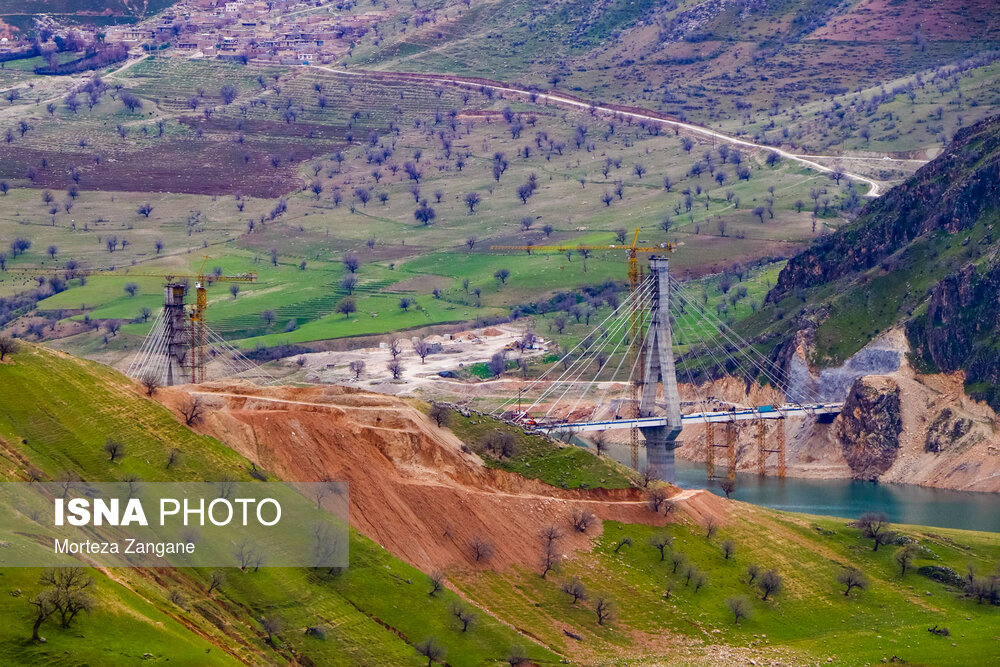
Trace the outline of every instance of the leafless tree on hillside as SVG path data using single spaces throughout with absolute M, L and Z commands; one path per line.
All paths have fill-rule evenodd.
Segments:
M 354 377 L 355 380 L 358 380 L 364 371 L 366 365 L 363 360 L 354 360 L 349 363 L 349 368 Z
M 259 620 L 263 631 L 268 635 L 266 640 L 268 644 L 274 645 L 274 636 L 281 631 L 282 625 L 281 620 L 276 616 L 272 616 L 266 617 L 261 617 Z
M 477 615 L 471 609 L 461 602 L 455 600 L 450 606 L 450 613 L 458 619 L 462 626 L 462 632 L 466 632 L 471 625 L 476 621 Z
M 221 570 L 216 570 L 211 573 L 207 593 L 210 594 L 215 590 L 221 587 L 222 584 L 225 583 L 225 572 Z
M 470 548 L 473 558 L 477 562 L 487 561 L 491 559 L 494 553 L 494 548 L 491 542 L 479 536 L 475 536 L 470 543 Z
M 868 587 L 868 579 L 861 571 L 853 567 L 845 569 L 837 577 L 838 582 L 845 586 L 844 597 L 849 596 L 852 589 L 857 588 L 862 591 Z
M 156 391 L 161 387 L 160 379 L 156 373 L 148 372 L 141 377 L 140 381 L 145 390 L 147 396 L 151 398 Z
M 429 591 L 429 595 L 433 596 L 444 588 L 445 576 L 440 570 L 430 573 L 431 590 Z
M 198 422 L 203 417 L 204 407 L 200 398 L 191 395 L 181 406 L 179 409 L 184 418 L 186 426 L 192 426 Z
M 112 438 L 108 437 L 104 446 L 103 447 L 103 451 L 109 455 L 109 461 L 114 462 L 125 455 L 125 447 L 123 443 Z
M 571 515 L 571 522 L 574 528 L 577 532 L 586 533 L 588 529 L 596 520 L 596 516 L 590 511 L 574 508 Z
M 584 584 L 578 578 L 573 578 L 564 582 L 561 586 L 561 590 L 569 595 L 573 598 L 572 603 L 575 604 L 580 600 L 587 600 L 587 592 Z
M 20 349 L 20 342 L 8 334 L 0 334 L 0 362 L 4 361 L 6 356 L 16 354 Z
M 599 596 L 595 601 L 595 612 L 597 619 L 599 625 L 603 625 L 613 619 L 614 613 L 613 604 L 611 600 L 604 596 Z
M 667 495 L 666 490 L 662 487 L 655 487 L 648 492 L 647 497 L 650 510 L 659 514 L 667 500 Z
M 438 403 L 432 403 L 428 415 L 434 421 L 438 427 L 446 426 L 450 423 L 452 416 L 451 410 L 447 407 Z

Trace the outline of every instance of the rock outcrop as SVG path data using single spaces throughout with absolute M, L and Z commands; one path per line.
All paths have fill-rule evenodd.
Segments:
M 899 437 L 902 430 L 901 394 L 899 385 L 892 378 L 877 376 L 868 376 L 856 380 L 847 396 L 843 411 L 834 424 L 835 434 L 854 477 L 858 479 L 876 479 L 890 468 L 895 461 L 900 447 Z

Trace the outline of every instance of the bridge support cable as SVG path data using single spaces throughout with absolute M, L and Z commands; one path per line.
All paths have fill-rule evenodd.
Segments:
M 604 343 L 594 343 L 587 350 L 574 364 L 578 363 L 579 369 L 570 381 L 566 382 L 566 387 L 558 399 L 551 404 L 544 416 L 549 417 L 554 410 L 574 386 L 580 382 L 584 374 L 589 372 L 591 364 L 607 346 L 614 337 L 618 336 L 625 337 L 627 328 L 631 323 L 630 313 L 626 312 L 625 316 L 615 321 L 611 329 L 603 332 L 599 338 Z M 648 299 L 648 294 L 636 300 L 632 307 L 643 307 Z M 543 397 L 539 397 L 526 411 L 530 411 Z M 588 383 L 587 390 L 593 384 L 596 374 Z M 601 370 L 599 366 L 597 373 Z
M 604 337 L 610 332 L 617 332 L 628 324 L 628 310 L 636 304 L 644 301 L 649 288 L 643 284 L 641 289 L 630 295 L 599 324 L 595 327 L 595 331 L 604 331 L 595 342 L 593 333 L 585 337 L 565 354 L 560 360 L 522 390 L 525 393 L 536 387 L 546 386 L 544 390 L 526 409 L 525 414 L 564 387 L 571 388 L 586 369 L 592 358 L 599 350 L 598 344 L 603 345 Z M 508 409 L 517 399 L 511 398 L 500 405 L 493 413 L 495 415 Z M 560 363 L 565 367 L 563 371 L 554 381 L 545 379 L 556 370 Z M 581 348 L 585 349 L 580 356 L 574 359 L 573 354 Z
M 790 387 L 790 379 L 786 371 L 764 355 L 718 317 L 698 304 L 686 290 L 675 284 L 678 293 L 696 309 L 719 333 L 728 342 L 751 363 L 752 367 L 758 368 L 770 381 L 775 383 L 778 388 Z M 820 403 L 820 397 L 814 393 L 807 390 L 806 396 L 799 397 L 806 399 L 802 402 L 790 396 L 788 401 L 802 406 L 811 402 Z
M 560 385 L 566 386 L 556 400 L 552 402 L 545 414 L 547 418 L 571 390 L 580 382 L 586 382 L 581 378 L 589 371 L 591 364 L 599 352 L 603 350 L 604 344 L 593 343 L 586 350 L 583 355 L 576 359 L 567 371 L 570 376 L 568 380 L 562 380 L 563 375 L 554 383 L 550 385 L 549 389 L 555 392 Z M 621 334 L 628 323 L 624 318 L 616 321 L 599 339 L 607 341 L 609 336 Z M 550 390 L 547 390 L 526 409 L 526 414 L 547 396 Z
M 750 363 L 752 368 L 756 369 L 778 388 L 787 390 L 790 385 L 787 373 L 755 348 L 730 327 L 697 303 L 695 299 L 683 288 L 675 284 L 674 286 L 676 293 L 717 330 L 722 337 L 739 353 L 743 355 Z M 821 402 L 817 395 L 812 395 L 807 389 L 807 395 L 800 397 L 806 399 L 802 403 L 794 397 L 788 396 L 789 401 L 801 407 L 805 404 Z
M 135 378 L 140 378 L 147 370 L 147 366 L 153 353 L 163 338 L 165 328 L 163 311 L 161 309 L 157 314 L 149 331 L 138 351 L 126 371 L 126 375 Z
M 241 379 L 247 379 L 267 384 L 273 383 L 276 379 L 255 362 L 247 357 L 236 347 L 226 340 L 217 332 L 204 324 L 207 342 L 211 343 L 214 347 L 222 350 L 221 354 L 217 353 L 213 355 L 213 359 L 220 359 L 230 371 L 230 377 Z
M 598 329 L 621 317 L 621 313 L 631 306 L 649 287 L 644 283 L 640 289 L 630 295 L 623 301 L 606 317 L 594 329 Z M 556 370 L 560 363 L 565 364 L 580 347 L 587 341 L 585 337 L 560 358 L 557 362 L 553 364 L 540 376 L 523 388 L 522 393 L 542 384 L 551 373 Z M 499 416 L 517 402 L 517 398 L 511 398 L 502 403 L 489 414 Z M 566 367 L 563 372 L 555 382 L 559 382 L 569 371 L 571 367 Z M 552 380 L 548 387 L 552 388 Z
M 683 299 L 679 299 L 675 309 L 674 318 L 677 325 L 686 324 L 689 332 L 685 336 L 690 340 L 696 340 L 703 350 L 707 350 L 717 366 L 721 364 L 711 348 L 698 333 L 697 320 L 692 308 L 690 313 Z M 706 474 L 707 479 L 715 478 L 715 454 L 714 423 L 705 418 Z M 683 367 L 689 383 L 701 406 L 702 414 L 710 412 L 707 399 L 700 390 L 692 375 L 690 365 L 686 363 Z M 701 355 L 695 355 L 694 359 L 706 377 L 712 377 Z
M 621 405 L 624 400 L 625 396 L 630 394 L 630 388 L 641 360 L 641 355 L 636 355 L 631 367 L 626 383 L 621 392 L 617 401 L 617 405 Z M 613 388 L 614 381 L 611 381 L 598 399 L 592 412 L 591 417 L 591 421 L 597 421 L 597 412 L 604 403 Z M 627 356 L 623 354 L 619 363 L 612 377 L 618 377 L 618 374 Z M 643 347 L 647 343 L 650 336 L 649 330 L 647 330 L 642 343 Z
M 608 359 L 613 359 L 623 344 L 634 345 L 634 341 L 630 338 L 638 332 L 634 327 L 635 325 L 634 313 L 642 308 L 648 302 L 649 296 L 645 301 L 640 301 L 635 304 L 629 315 L 629 331 L 622 330 L 618 338 L 618 342 L 611 350 Z M 603 369 L 599 367 L 597 372 L 579 396 L 568 414 L 572 415 L 578 407 L 598 379 Z M 619 363 L 611 377 L 612 382 L 613 381 L 628 355 L 623 352 Z M 636 355 L 636 360 L 638 361 L 639 355 Z M 631 373 L 628 380 L 631 381 Z
M 737 358 L 727 347 L 728 342 L 738 353 L 742 346 L 734 342 L 724 330 L 713 322 L 709 317 L 706 309 L 699 305 L 692 296 L 676 285 L 675 293 L 695 315 L 708 324 L 716 333 L 716 340 L 721 337 L 723 341 L 718 347 L 728 361 L 732 362 L 738 369 L 744 369 L 748 362 L 751 370 L 756 370 L 779 388 L 782 386 L 780 378 L 772 373 L 768 368 L 760 366 L 745 355 L 743 360 Z M 714 351 L 716 346 L 702 339 L 703 346 L 717 365 L 724 369 L 725 365 L 721 363 Z

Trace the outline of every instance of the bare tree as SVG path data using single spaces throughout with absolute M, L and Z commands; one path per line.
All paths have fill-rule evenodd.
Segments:
M 49 586 L 49 600 L 60 617 L 60 625 L 64 628 L 69 628 L 75 618 L 80 612 L 93 610 L 95 603 L 94 599 L 90 596 L 89 591 L 94 583 L 93 579 L 87 575 L 86 569 L 79 567 L 55 568 L 47 570 L 40 576 L 40 583 Z
M 466 632 L 471 625 L 474 624 L 477 618 L 477 614 L 464 604 L 458 601 L 454 601 L 450 606 L 450 613 L 458 619 L 462 626 L 462 632 Z
M 356 301 L 352 298 L 348 297 L 343 299 L 338 303 L 337 308 L 338 312 L 344 314 L 347 319 L 352 313 L 356 312 L 357 308 Z
M 667 491 L 662 487 L 655 487 L 647 492 L 647 499 L 650 510 L 656 513 L 660 512 L 667 500 Z
M 509 648 L 504 661 L 513 667 L 525 664 L 529 662 L 527 655 L 523 647 L 519 645 L 514 645 Z
M 421 364 L 425 363 L 425 359 L 431 352 L 431 345 L 424 340 L 420 339 L 413 342 L 413 348 L 415 352 L 421 359 Z
M 404 369 L 402 364 L 398 359 L 393 359 L 386 364 L 386 369 L 391 373 L 393 380 L 398 380 L 402 376 Z
M 873 551 L 877 551 L 880 545 L 887 543 L 890 539 L 894 537 L 890 530 L 891 525 L 886 515 L 881 512 L 865 512 L 858 520 L 853 523 L 854 526 L 860 529 L 864 537 L 871 539 L 874 541 Z
M 200 398 L 191 395 L 180 407 L 180 412 L 184 418 L 186 426 L 192 426 L 198 422 L 202 418 L 204 410 L 204 406 Z
M 606 431 L 599 431 L 591 438 L 598 456 L 600 456 L 608 451 L 608 437 Z
M 274 641 L 275 635 L 281 631 L 282 625 L 280 618 L 273 615 L 272 616 L 262 617 L 259 619 L 262 629 L 267 634 L 267 638 L 266 640 L 268 644 L 274 645 Z
M 402 353 L 401 342 L 398 337 L 392 337 L 388 342 L 387 346 L 390 353 L 393 359 L 395 359 Z
M 147 396 L 151 398 L 156 391 L 161 387 L 161 382 L 159 376 L 151 371 L 146 373 L 141 377 L 140 381 L 145 390 Z
M 557 566 L 561 559 L 555 541 L 546 541 L 543 539 L 540 558 L 541 576 L 543 579 L 547 577 L 547 574 Z
M 41 592 L 29 602 L 36 608 L 34 621 L 32 631 L 32 640 L 42 643 L 43 639 L 39 634 L 39 629 L 42 623 L 57 611 L 55 590 L 47 589 Z
M 428 595 L 433 596 L 444 588 L 445 576 L 443 572 L 436 570 L 430 574 L 431 589 Z
M 20 342 L 8 334 L 0 334 L 0 362 L 4 361 L 5 357 L 9 355 L 13 355 L 20 351 Z
M 470 543 L 470 549 L 473 557 L 476 562 L 488 561 L 493 557 L 494 549 L 492 543 L 480 536 L 475 536 Z
M 713 518 L 709 518 L 707 522 L 705 527 L 706 531 L 706 539 L 710 540 L 718 529 L 718 525 L 717 521 Z
M 215 590 L 220 588 L 223 583 L 225 583 L 226 576 L 224 571 L 220 570 L 216 570 L 211 573 L 207 593 L 210 594 Z
M 361 360 L 354 360 L 349 363 L 349 368 L 354 377 L 355 380 L 358 380 L 364 371 L 366 366 L 365 361 Z
M 428 415 L 436 424 L 439 428 L 450 424 L 452 417 L 452 413 L 449 408 L 439 403 L 432 403 Z
M 761 570 L 760 566 L 755 563 L 749 563 L 746 569 L 747 577 L 747 584 L 753 585 L 757 577 L 761 574 Z
M 734 554 L 735 550 L 735 545 L 734 541 L 730 539 L 727 539 L 722 541 L 721 545 L 720 545 L 724 555 L 724 558 L 727 560 Z
M 676 574 L 679 568 L 686 562 L 687 558 L 684 554 L 678 551 L 672 551 L 670 560 L 672 567 L 672 573 Z
M 658 533 L 651 536 L 649 540 L 650 545 L 658 550 L 660 555 L 660 560 L 662 563 L 665 559 L 667 550 L 672 549 L 673 545 L 673 539 L 668 533 Z
M 857 588 L 862 591 L 868 587 L 868 579 L 861 571 L 853 567 L 849 567 L 838 574 L 837 580 L 841 585 L 845 586 L 844 597 L 849 596 L 852 589 Z
M 614 609 L 613 602 L 607 597 L 602 595 L 595 599 L 595 612 L 599 626 L 613 620 L 614 614 Z
M 734 617 L 734 622 L 737 626 L 742 618 L 748 618 L 750 614 L 751 608 L 749 600 L 744 596 L 733 596 L 726 599 L 725 604 Z
M 352 253 L 348 253 L 348 254 L 344 256 L 343 263 L 350 273 L 356 273 L 360 266 L 360 260 L 357 256 Z
M 762 594 L 762 600 L 767 600 L 771 595 L 776 594 L 781 590 L 783 583 L 782 577 L 775 569 L 769 569 L 760 575 L 757 585 Z
M 168 470 L 174 466 L 174 465 L 178 464 L 181 458 L 181 451 L 177 448 L 172 448 L 168 453 L 166 468 Z
M 446 654 L 446 649 L 435 637 L 430 636 L 415 646 L 417 652 L 428 659 L 428 667 L 432 665 L 434 661 L 442 661 Z
M 108 437 L 103 447 L 103 451 L 109 455 L 109 461 L 114 462 L 125 455 L 125 447 L 123 443 L 110 437 Z
M 573 508 L 571 516 L 571 522 L 574 528 L 577 532 L 586 533 L 588 529 L 596 520 L 596 516 L 591 512 L 577 508 Z
M 905 545 L 896 551 L 894 555 L 894 559 L 901 569 L 901 576 L 905 577 L 908 568 L 919 554 L 919 547 L 915 544 L 910 543 Z
M 729 479 L 727 478 L 720 481 L 719 484 L 720 488 L 724 493 L 727 499 L 731 498 L 731 494 L 735 491 L 736 485 L 735 480 Z
M 582 581 L 576 578 L 572 578 L 563 582 L 561 586 L 561 590 L 569 595 L 573 598 L 572 603 L 575 604 L 580 600 L 587 600 L 587 593 L 586 588 Z

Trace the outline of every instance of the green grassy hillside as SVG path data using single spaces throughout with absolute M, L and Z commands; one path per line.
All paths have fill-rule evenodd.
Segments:
M 96 609 L 65 630 L 50 622 L 42 626 L 45 644 L 31 642 L 30 599 L 40 591 L 39 569 L 0 568 L 0 585 L 8 602 L 0 606 L 0 662 L 7 664 L 134 664 L 146 653 L 173 664 L 284 664 L 297 655 L 323 665 L 421 664 L 413 645 L 434 634 L 449 650 L 449 665 L 481 665 L 502 660 L 511 645 L 522 643 L 511 629 L 484 615 L 474 632 L 461 633 L 448 609 L 455 596 L 446 592 L 430 598 L 428 576 L 393 557 L 362 535 L 351 534 L 349 569 L 334 576 L 292 567 L 253 571 L 226 570 L 226 582 L 211 595 L 207 594 L 208 570 L 94 570 Z M 119 481 L 131 474 L 147 481 L 211 480 L 226 476 L 249 482 L 248 463 L 218 442 L 185 428 L 162 406 L 141 396 L 125 378 L 99 365 L 70 358 L 36 346 L 28 346 L 0 367 L 0 452 L 0 474 L 4 480 L 57 479 L 72 470 L 88 481 Z M 266 644 L 256 618 L 277 615 L 284 625 L 274 646 Z M 110 435 L 125 443 L 126 456 L 112 464 L 100 448 Z M 541 647 L 527 652 L 544 665 L 556 657 Z M 325 639 L 303 634 L 308 625 L 323 628 Z M 168 452 L 180 449 L 179 461 L 166 469 Z
M 447 665 L 498 665 L 514 644 L 524 646 L 537 664 L 554 664 L 563 659 L 582 664 L 651 663 L 712 664 L 735 651 L 745 660 L 779 659 L 795 664 L 827 661 L 852 666 L 894 657 L 926 666 L 984 664 L 1000 657 L 995 631 L 1000 608 L 965 594 L 966 571 L 988 583 L 1000 560 L 1000 539 L 994 534 L 898 526 L 899 536 L 875 552 L 859 530 L 840 520 L 781 513 L 717 500 L 697 524 L 683 516 L 665 529 L 608 522 L 590 550 L 567 553 L 567 559 L 544 579 L 533 568 L 449 570 L 447 579 L 482 610 L 475 626 L 463 633 L 448 609 L 456 596 L 446 592 L 430 597 L 428 576 L 390 556 L 367 538 L 353 533 L 349 568 L 334 576 L 293 567 L 229 572 L 220 589 L 208 594 L 209 570 L 94 570 L 96 607 L 65 630 L 50 621 L 41 627 L 47 643 L 30 642 L 30 600 L 41 588 L 36 569 L 0 569 L 0 585 L 10 598 L 0 609 L 0 662 L 7 664 L 131 664 L 150 652 L 153 660 L 181 664 L 284 664 L 294 659 L 325 665 L 423 664 L 413 646 L 432 634 L 448 649 Z M 4 394 L 0 402 L 1 475 L 4 480 L 57 477 L 71 469 L 90 481 L 118 480 L 128 472 L 149 480 L 194 480 L 225 475 L 247 480 L 246 462 L 219 443 L 182 427 L 161 405 L 143 398 L 116 372 L 30 345 L 0 366 Z M 765 601 L 746 573 L 751 563 L 780 572 L 783 588 Z M 846 597 L 836 576 L 849 566 L 861 568 L 871 585 Z M 546 453 L 522 441 L 522 452 L 510 464 L 546 470 Z M 116 464 L 99 454 L 102 442 L 111 433 L 126 442 L 126 457 Z M 283 622 L 274 645 L 269 645 L 256 618 L 278 616 Z M 750 616 L 734 624 L 725 600 L 744 595 Z M 907 573 L 901 574 L 895 556 L 909 542 L 918 546 Z M 576 577 L 588 593 L 575 605 L 561 587 Z M 604 595 L 616 613 L 603 624 L 596 623 L 595 604 Z M 663 561 L 649 539 L 662 533 L 673 538 Z M 459 420 L 454 431 L 475 445 L 476 425 Z M 175 446 L 183 452 L 178 464 L 166 470 L 166 452 Z M 714 517 L 718 530 L 706 538 L 705 517 Z M 948 638 L 927 632 L 934 626 L 949 628 Z M 326 638 L 304 633 L 306 627 L 321 627 Z M 684 560 L 674 572 L 673 554 Z M 723 555 L 731 540 L 732 556 Z M 566 467 L 556 459 L 551 469 Z

